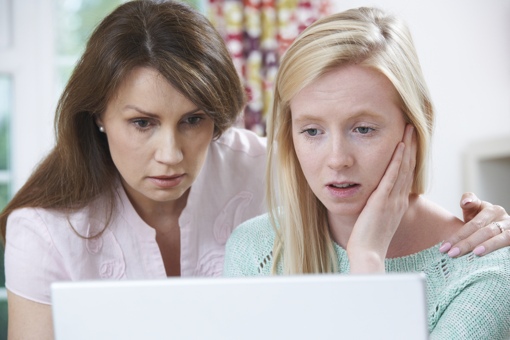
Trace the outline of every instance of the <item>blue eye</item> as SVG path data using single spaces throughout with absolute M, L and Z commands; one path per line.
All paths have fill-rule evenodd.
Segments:
M 367 134 L 374 130 L 373 129 L 368 127 L 358 127 L 354 130 L 356 130 L 361 134 Z
M 302 132 L 304 132 L 308 134 L 310 136 L 314 136 L 318 135 L 318 129 L 307 129 Z
M 137 119 L 132 122 L 137 126 L 135 127 L 139 128 L 144 129 L 148 127 L 150 124 L 149 120 L 145 119 Z

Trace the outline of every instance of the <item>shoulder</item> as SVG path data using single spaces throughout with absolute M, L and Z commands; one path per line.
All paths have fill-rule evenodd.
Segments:
M 16 220 L 27 220 L 42 221 L 48 219 L 62 219 L 66 216 L 61 212 L 57 210 L 40 208 L 26 207 L 27 208 L 22 208 L 14 210 L 8 217 L 7 223 L 11 223 Z
M 484 290 L 488 288 L 495 293 L 499 291 L 510 298 L 510 249 L 504 248 L 481 257 L 475 255 L 471 253 L 459 258 L 452 259 L 448 257 L 444 261 L 442 266 L 448 269 L 449 273 L 442 270 L 441 276 L 447 277 L 451 288 L 462 290 L 470 286 L 479 286 Z M 510 303 L 510 300 L 507 299 L 507 303 Z
M 472 255 L 474 259 L 471 264 L 470 268 L 482 272 L 486 276 L 494 278 L 501 282 L 503 287 L 505 287 L 506 291 L 510 294 L 510 248 L 506 247 L 481 257 Z
M 510 249 L 507 247 L 495 251 L 489 254 L 480 257 L 471 253 L 456 259 L 449 259 L 450 262 L 454 267 L 456 271 L 467 274 L 476 272 L 479 274 L 484 273 L 484 275 L 502 275 L 507 276 L 510 280 Z
M 56 281 L 106 278 L 113 279 L 122 277 L 125 272 L 125 255 L 110 225 L 106 228 L 104 216 L 98 210 L 95 204 L 92 203 L 84 208 L 68 213 L 56 210 L 37 208 L 25 208 L 14 211 L 8 218 L 5 252 L 6 287 L 18 295 L 33 301 L 44 303 L 50 303 L 50 284 Z M 105 231 L 96 237 L 100 231 Z M 128 226 L 123 225 L 124 229 Z
M 48 233 L 55 236 L 59 234 L 65 234 L 69 232 L 75 234 L 74 231 L 82 236 L 93 236 L 93 232 L 101 226 L 104 222 L 105 218 L 108 214 L 107 209 L 111 206 L 104 203 L 103 200 L 97 200 L 82 208 L 70 211 L 65 211 L 56 209 L 36 208 L 29 207 L 15 210 L 9 216 L 7 222 L 8 233 L 16 232 L 20 229 L 28 229 L 44 233 Z M 24 228 L 17 228 L 22 225 Z
M 60 230 L 67 232 L 64 215 L 47 209 L 31 208 L 24 208 L 13 211 L 8 217 L 7 224 L 5 251 L 5 267 L 6 287 L 19 296 L 41 303 L 50 303 L 50 282 L 59 279 L 66 279 L 63 268 L 64 259 L 58 247 L 59 239 L 55 240 L 54 230 Z
M 207 158 L 201 173 L 195 184 L 201 183 L 201 177 L 205 177 L 206 182 L 203 187 L 210 185 L 218 190 L 218 184 L 221 184 L 221 189 L 227 196 L 231 194 L 230 191 L 237 193 L 239 188 L 249 191 L 254 191 L 259 194 L 264 192 L 263 188 L 265 181 L 266 149 L 266 144 L 265 139 L 246 129 L 230 128 L 217 140 L 213 141 L 210 146 Z M 211 183 L 211 177 L 214 177 L 216 183 Z
M 6 239 L 11 240 L 16 237 L 28 237 L 35 234 L 42 238 L 49 243 L 51 243 L 51 229 L 59 229 L 67 220 L 65 214 L 56 210 L 37 208 L 23 208 L 12 211 L 7 220 L 7 234 Z
M 55 256 L 60 256 L 68 253 L 79 252 L 79 248 L 84 247 L 86 238 L 92 238 L 104 229 L 106 221 L 104 210 L 98 210 L 96 205 L 91 204 L 83 208 L 69 212 L 54 209 L 36 208 L 26 208 L 18 209 L 12 212 L 7 219 L 6 242 L 6 250 L 14 250 L 17 252 L 23 252 L 23 256 L 47 256 L 51 253 Z M 19 253 L 16 257 L 20 257 Z
M 181 216 L 183 220 L 189 221 L 193 220 L 202 225 L 208 225 L 214 230 L 215 236 L 223 246 L 232 230 L 243 222 L 266 211 L 265 200 L 265 175 L 266 155 L 265 140 L 254 133 L 244 129 L 230 128 L 218 139 L 211 143 L 206 160 L 200 172 L 192 186 L 188 199 L 187 205 Z M 201 214 L 196 214 L 197 209 L 201 210 Z
M 241 276 L 266 275 L 270 273 L 272 258 L 272 253 L 275 237 L 275 233 L 269 219 L 268 214 L 262 214 L 243 223 L 233 231 L 227 243 L 226 248 L 224 271 L 224 276 Z
M 255 241 L 259 241 L 265 243 L 271 243 L 271 247 L 274 241 L 275 235 L 274 230 L 270 222 L 269 215 L 267 213 L 257 216 L 246 221 L 239 225 L 233 232 L 229 240 L 229 243 L 258 243 Z
M 266 139 L 259 136 L 250 130 L 237 128 L 230 128 L 225 131 L 222 136 L 212 143 L 212 147 L 224 152 L 242 153 L 252 157 L 265 157 L 266 153 Z
M 451 258 L 444 254 L 437 254 L 437 260 L 432 263 L 426 268 L 429 279 L 439 282 L 443 282 L 453 286 L 460 284 L 464 286 L 476 282 L 504 282 L 502 286 L 510 292 L 510 248 L 503 248 L 481 257 L 470 253 L 458 258 Z M 437 249 L 437 246 L 433 249 Z
M 469 338 L 500 338 L 504 333 L 507 337 L 510 333 L 510 249 L 504 248 L 479 258 L 471 253 L 462 257 L 453 259 L 444 255 L 434 268 L 430 267 L 427 272 L 430 326 L 434 330 L 433 334 L 442 338 L 440 335 L 450 338 L 454 335 L 465 334 L 470 334 Z

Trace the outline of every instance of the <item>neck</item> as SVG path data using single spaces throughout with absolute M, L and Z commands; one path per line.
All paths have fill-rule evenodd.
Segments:
M 418 195 L 410 195 L 408 208 L 404 214 L 389 244 L 386 257 L 389 258 L 400 257 L 412 254 L 431 247 L 445 239 L 461 226 L 462 222 L 446 211 L 424 198 Z M 359 215 L 351 216 L 333 216 L 329 215 L 328 219 L 330 226 L 330 230 L 333 240 L 346 249 L 352 232 Z
M 163 233 L 167 231 L 168 227 L 177 225 L 178 220 L 182 212 L 186 206 L 190 189 L 187 190 L 182 196 L 175 200 L 162 202 L 155 201 L 143 196 L 139 193 L 126 189 L 127 186 L 123 183 L 124 188 L 127 196 L 135 210 L 143 221 L 158 231 Z
M 346 249 L 351 234 L 355 224 L 359 215 L 351 216 L 343 216 L 333 215 L 328 212 L 328 221 L 330 233 L 333 240 L 342 247 Z

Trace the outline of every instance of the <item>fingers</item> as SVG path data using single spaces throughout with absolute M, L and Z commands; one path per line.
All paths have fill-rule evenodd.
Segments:
M 510 237 L 509 233 L 510 225 L 510 217 L 502 207 L 491 204 L 487 202 L 481 202 L 480 206 L 482 210 L 472 219 L 467 223 L 454 235 L 444 242 L 440 249 L 441 252 L 448 252 L 448 255 L 452 257 L 462 256 L 472 251 L 477 255 L 483 255 L 506 246 L 510 246 Z M 503 234 L 500 227 L 505 231 Z
M 481 256 L 504 247 L 510 246 L 510 223 L 507 219 L 507 221 L 497 222 L 499 224 L 497 234 L 491 238 L 477 246 L 473 251 L 476 255 Z
M 414 178 L 413 174 L 415 165 L 416 145 L 413 126 L 407 125 L 405 129 L 403 140 L 397 145 L 387 168 L 376 189 L 372 193 L 357 220 L 348 242 L 347 247 L 349 258 L 354 257 L 358 258 L 357 253 L 361 250 L 365 251 L 369 250 L 372 254 L 377 254 L 378 258 L 384 259 L 391 240 L 401 221 L 403 215 L 408 207 L 410 190 Z
M 401 141 L 397 146 L 390 162 L 386 171 L 381 180 L 376 191 L 382 191 L 384 194 L 389 195 L 395 186 L 399 178 L 399 173 L 404 155 L 405 150 L 405 146 Z
M 483 207 L 482 205 L 482 201 L 473 193 L 468 192 L 463 194 L 461 199 L 460 206 L 463 212 L 464 223 L 468 222 L 472 219 L 484 208 L 490 205 L 488 202 L 483 202 L 486 203 Z
M 414 178 L 414 170 L 416 162 L 416 136 L 412 125 L 408 124 L 406 127 L 403 140 L 405 147 L 400 167 L 398 176 L 394 188 L 395 192 L 401 195 L 407 196 L 411 191 L 412 186 Z
M 411 135 L 411 140 L 406 140 L 406 146 L 409 146 L 409 151 L 408 160 L 409 158 L 407 173 L 408 177 L 406 183 L 407 183 L 406 192 L 408 195 L 411 191 L 414 180 L 415 168 L 416 164 L 417 144 L 417 138 L 414 129 L 411 125 L 408 125 L 409 130 L 408 134 Z
M 416 139 L 413 126 L 409 124 L 405 127 L 403 139 L 397 146 L 386 171 L 380 182 L 378 187 L 368 200 L 385 200 L 390 206 L 393 205 L 398 211 L 397 215 L 402 214 L 407 209 L 409 201 L 409 197 L 414 179 L 414 170 L 416 162 Z
M 492 222 L 498 221 L 506 217 L 506 212 L 500 206 L 495 206 L 488 202 L 482 201 L 473 193 L 466 193 L 462 196 L 461 203 L 461 208 L 463 209 L 464 221 L 466 224 L 458 233 L 448 240 L 452 245 L 464 239 L 466 239 L 480 229 L 486 226 Z

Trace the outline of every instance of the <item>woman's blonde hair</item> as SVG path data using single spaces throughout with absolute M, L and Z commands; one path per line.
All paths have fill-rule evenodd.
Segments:
M 434 119 L 434 112 L 412 39 L 407 25 L 396 17 L 374 8 L 358 8 L 335 14 L 317 21 L 309 27 L 297 38 L 284 55 L 276 78 L 273 110 L 268 119 L 268 150 L 267 183 L 269 215 L 277 234 L 273 252 L 273 273 L 279 261 L 283 261 L 284 273 L 289 274 L 330 272 L 337 269 L 336 257 L 329 232 L 326 209 L 311 190 L 300 167 L 293 144 L 290 101 L 303 88 L 326 73 L 343 65 L 355 64 L 374 69 L 385 75 L 391 82 L 401 97 L 402 111 L 406 120 L 415 127 L 418 146 L 415 175 L 411 193 L 421 194 L 425 191 L 427 173 L 426 166 Z

